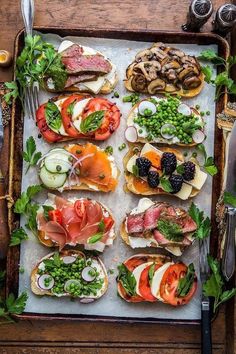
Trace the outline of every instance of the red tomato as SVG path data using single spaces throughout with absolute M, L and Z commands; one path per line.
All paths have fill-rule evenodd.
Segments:
M 179 264 L 170 265 L 165 272 L 162 278 L 162 280 L 160 286 L 160 295 L 163 300 L 169 304 L 175 306 L 187 304 L 190 301 L 194 294 L 196 290 L 197 286 L 197 278 L 195 278 L 195 280 L 188 294 L 184 297 L 179 297 L 177 294 L 177 289 L 179 282 L 179 280 L 185 276 L 187 272 L 187 266 L 182 263 L 177 263 Z
M 135 257 L 135 256 L 124 262 L 124 263 L 128 270 L 132 272 L 134 269 L 140 265 L 149 261 L 148 259 L 148 255 L 146 256 L 141 257 L 139 256 Z
M 120 282 L 119 283 L 119 289 L 122 295 L 126 300 L 134 303 L 141 302 L 144 300 L 143 298 L 138 295 L 136 295 L 130 296 L 126 291 Z
M 111 216 L 107 216 L 109 217 L 105 217 L 104 220 L 105 227 L 105 231 L 106 233 L 109 229 L 110 230 L 114 223 L 114 221 Z
M 36 112 L 36 119 L 37 125 L 43 137 L 48 143 L 52 143 L 57 142 L 63 139 L 63 136 L 57 133 L 56 133 L 49 128 L 46 121 L 45 112 L 46 103 L 45 103 L 38 108 Z
M 78 217 L 82 218 L 85 212 L 86 208 L 86 200 L 77 200 L 75 203 L 74 208 L 75 206 L 76 215 L 77 213 Z
M 150 267 L 153 265 L 149 265 L 143 270 L 140 276 L 139 283 L 139 291 L 141 296 L 147 301 L 153 302 L 157 300 L 152 294 L 151 291 L 151 289 L 149 277 L 149 273 Z M 160 269 L 161 264 L 155 264 L 154 269 L 155 272 L 159 267 Z
M 70 96 L 63 102 L 61 110 L 62 119 L 64 128 L 66 132 L 70 137 L 77 138 L 83 137 L 84 135 L 78 132 L 78 131 L 74 126 L 72 121 L 72 117 L 70 113 L 68 112 L 68 108 L 71 103 L 76 103 L 88 97 L 84 95 L 73 94 L 75 95 Z
M 105 112 L 103 120 L 101 126 L 94 132 L 93 133 L 95 140 L 105 140 L 116 130 L 120 123 L 120 112 L 117 106 L 106 99 L 104 98 L 93 98 L 88 102 L 83 111 L 82 115 L 82 119 L 84 119 L 89 115 L 97 111 L 104 110 Z
M 51 221 L 55 221 L 59 223 L 60 224 L 62 224 L 62 214 L 60 210 L 56 209 L 54 210 L 52 210 L 48 211 L 48 216 Z

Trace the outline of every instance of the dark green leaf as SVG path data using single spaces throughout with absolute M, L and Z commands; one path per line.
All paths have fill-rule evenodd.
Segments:
M 37 204 L 31 204 L 33 203 L 29 204 L 28 203 L 26 213 L 28 218 L 28 222 L 25 226 L 34 233 L 38 232 L 37 231 L 37 222 L 36 218 L 38 209 L 39 209 L 39 205 Z
M 6 300 L 6 305 L 7 309 L 10 314 L 20 314 L 24 311 L 28 297 L 28 296 L 26 292 L 24 292 L 17 298 L 12 294 L 12 292 Z
M 178 173 L 182 175 L 183 174 L 185 170 L 183 165 L 178 165 L 176 169 L 177 173 Z
M 193 285 L 195 277 L 195 271 L 193 263 L 191 263 L 188 267 L 187 272 L 185 276 L 179 280 L 179 283 L 177 288 L 177 292 L 178 296 L 183 297 L 187 296 Z
M 236 295 L 236 288 L 232 288 L 231 290 L 227 290 L 222 293 L 220 297 L 220 303 L 226 302 L 227 301 L 231 298 Z
M 153 263 L 150 267 L 148 272 L 149 282 L 151 285 L 152 281 L 155 271 L 155 263 Z
M 228 72 L 225 71 L 217 75 L 214 81 L 216 86 L 223 86 L 221 85 L 225 86 L 230 89 L 231 85 L 232 87 L 233 81 L 229 76 Z
M 31 161 L 32 154 L 33 155 L 36 150 L 36 144 L 34 138 L 31 136 L 27 139 L 26 144 L 26 151 Z
M 236 196 L 235 196 L 228 192 L 224 192 L 224 203 L 227 204 L 228 204 L 234 207 L 235 209 L 236 207 Z
M 69 104 L 67 108 L 67 114 L 68 114 L 72 117 L 74 109 L 74 108 L 76 101 L 75 99 L 74 101 Z
M 62 119 L 60 111 L 57 106 L 54 102 L 49 101 L 46 105 L 45 111 L 46 121 L 49 127 L 54 130 L 59 130 L 62 124 Z
M 44 216 L 47 221 L 49 220 L 49 217 L 48 212 L 54 210 L 54 208 L 52 206 L 44 205 L 43 204 Z
M 103 236 L 103 232 L 100 232 L 90 237 L 88 241 L 89 244 L 93 244 L 99 241 Z
M 202 66 L 201 69 L 201 70 L 203 73 L 205 77 L 204 76 L 204 80 L 208 83 L 211 83 L 212 81 L 213 71 L 211 67 L 207 65 L 206 66 Z
M 137 177 L 139 176 L 139 170 L 137 165 L 133 165 L 132 167 L 132 171 L 134 176 Z
M 8 245 L 12 246 L 19 245 L 23 240 L 27 240 L 28 238 L 28 236 L 25 231 L 21 226 L 20 228 L 16 229 L 12 232 L 11 237 L 10 244 Z
M 87 134 L 86 133 L 95 131 L 101 126 L 103 118 L 104 118 L 105 111 L 104 110 L 100 110 L 90 114 L 81 122 L 80 129 L 83 134 Z
M 23 152 L 23 158 L 28 164 L 28 166 L 26 172 L 27 173 L 30 166 L 35 166 L 38 161 L 41 157 L 42 156 L 41 152 L 36 152 L 36 144 L 34 138 L 31 136 L 27 139 L 26 144 L 26 151 Z
M 22 196 L 15 202 L 14 208 L 14 212 L 19 214 L 23 214 L 25 212 L 27 204 L 29 203 L 30 199 L 27 194 L 28 193 L 24 192 L 20 195 Z
M 128 270 L 124 264 L 122 264 L 118 266 L 119 273 L 118 276 L 118 281 L 120 281 L 125 290 L 126 290 L 127 294 L 131 296 L 136 295 L 136 281 L 134 275 Z
M 11 81 L 13 82 L 7 82 L 5 83 L 5 87 L 9 90 L 11 91 L 9 92 L 7 92 L 3 97 L 7 104 L 9 104 L 13 101 L 11 100 L 19 97 L 19 92 L 17 84 L 15 81 Z
M 204 212 L 199 210 L 196 205 L 192 202 L 188 212 L 191 217 L 195 222 L 197 225 L 197 230 L 194 232 L 193 236 L 198 239 L 203 239 L 209 236 L 211 229 L 211 222 L 209 218 L 207 217 L 205 218 Z
M 159 231 L 169 240 L 173 241 L 180 242 L 183 240 L 184 236 L 182 232 L 181 228 L 178 224 L 168 220 L 160 219 L 158 220 L 157 227 L 158 231 Z
M 224 64 L 224 59 L 217 55 L 217 54 L 214 50 L 208 49 L 203 51 L 202 51 L 198 57 L 198 59 L 205 60 L 205 61 L 209 61 L 215 64 Z
M 31 165 L 34 166 L 36 165 L 39 160 L 42 156 L 42 153 L 40 152 L 36 152 L 33 156 L 31 161 Z
M 27 192 L 26 192 L 28 197 L 30 200 L 37 194 L 43 190 L 41 189 L 43 189 L 41 185 L 32 185 L 27 188 Z
M 55 252 L 54 256 L 53 257 L 53 261 L 55 265 L 55 266 L 60 267 L 60 266 L 62 262 L 60 258 L 59 252 Z
M 165 192 L 169 193 L 173 192 L 172 186 L 171 185 L 169 181 L 169 180 L 162 176 L 160 179 L 160 183 L 161 187 Z

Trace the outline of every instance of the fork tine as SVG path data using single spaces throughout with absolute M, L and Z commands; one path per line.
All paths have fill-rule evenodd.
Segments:
M 34 82 L 33 85 L 33 96 L 34 102 L 35 112 L 39 106 L 39 100 L 38 95 L 39 91 L 39 87 L 37 82 Z
M 35 117 L 35 112 L 36 114 L 34 99 L 33 95 L 33 91 L 32 87 L 30 87 L 28 88 L 29 94 L 29 101 L 30 109 L 32 113 L 31 116 L 33 120 Z
M 26 87 L 26 93 L 25 98 L 27 110 L 29 118 L 32 119 L 34 116 L 31 104 L 30 98 L 29 87 Z

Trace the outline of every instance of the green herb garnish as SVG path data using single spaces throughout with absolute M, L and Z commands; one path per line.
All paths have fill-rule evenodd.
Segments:
M 48 126 L 53 130 L 55 130 L 59 131 L 60 128 L 62 124 L 62 119 L 61 114 L 57 106 L 54 102 L 49 101 L 46 105 L 45 110 L 46 121 Z
M 28 236 L 24 229 L 21 227 L 19 228 L 14 230 L 11 235 L 11 238 L 9 246 L 15 246 L 21 244 L 21 242 L 28 239 Z
M 121 283 L 125 290 L 126 290 L 127 294 L 131 296 L 136 295 L 136 281 L 134 276 L 127 268 L 124 264 L 122 264 L 118 266 L 119 273 L 117 278 Z
M 76 105 L 76 100 L 75 100 L 69 104 L 67 108 L 67 113 L 72 117 L 74 109 L 75 103 Z
M 179 297 L 183 297 L 187 296 L 191 289 L 193 285 L 195 277 L 195 271 L 193 263 L 191 263 L 188 267 L 186 275 L 182 278 L 180 278 L 179 283 L 177 289 L 177 294 Z
M 155 272 L 155 263 L 153 263 L 150 267 L 148 272 L 149 284 L 152 284 L 152 280 Z
M 98 226 L 99 230 L 99 231 L 104 232 L 105 228 L 105 223 L 103 219 L 99 222 Z
M 88 239 L 88 243 L 91 244 L 93 244 L 99 241 L 103 236 L 103 232 L 99 232 L 95 234 Z
M 45 205 L 43 205 L 44 214 L 43 212 L 44 216 L 44 217 L 48 222 L 49 218 L 49 213 L 48 215 L 49 211 L 51 211 L 55 209 L 51 206 Z
M 171 241 L 181 242 L 183 240 L 184 236 L 180 227 L 178 224 L 170 221 L 169 220 L 159 219 L 157 226 L 158 231 L 160 231 L 165 237 L 166 238 Z
M 113 154 L 113 147 L 111 146 L 107 146 L 104 151 L 105 151 L 106 154 L 111 155 Z
M 135 177 L 138 177 L 139 175 L 139 170 L 137 165 L 133 165 L 132 168 L 132 172 Z
M 42 154 L 41 152 L 36 152 L 36 144 L 34 139 L 31 135 L 27 140 L 26 143 L 26 151 L 23 151 L 23 158 L 28 164 L 25 174 L 27 173 L 30 167 L 35 166 L 40 158 L 41 158 Z
M 163 175 L 160 178 L 160 185 L 163 190 L 168 193 L 174 192 L 173 191 L 173 189 L 168 179 Z
M 19 296 L 18 298 L 15 298 L 14 294 L 12 293 L 7 297 L 5 301 L 0 297 L 0 316 L 9 322 L 14 322 L 14 321 L 10 316 L 10 315 L 15 314 L 20 314 L 24 311 L 28 297 L 28 295 L 26 292 L 22 292 Z M 6 322 L 2 322 L 3 325 Z
M 228 204 L 234 207 L 235 209 L 236 207 L 236 196 L 235 196 L 229 192 L 226 192 L 225 190 L 224 194 L 224 198 L 223 196 L 224 203 Z
M 192 202 L 192 203 L 188 211 L 188 213 L 195 222 L 197 225 L 197 229 L 192 236 L 198 239 L 203 239 L 209 236 L 211 229 L 211 222 L 209 218 L 210 217 L 205 217 L 204 212 L 199 210 L 196 205 Z
M 86 133 L 95 131 L 101 126 L 103 118 L 104 118 L 105 111 L 104 110 L 100 110 L 90 114 L 83 120 L 82 121 L 80 125 L 80 129 L 83 134 L 87 134 Z
M 203 166 L 206 172 L 212 176 L 213 176 L 218 173 L 218 169 L 216 165 L 215 166 L 213 157 L 208 157 L 206 152 L 205 147 L 203 144 L 200 144 L 195 148 L 203 154 L 204 158 L 204 164 Z

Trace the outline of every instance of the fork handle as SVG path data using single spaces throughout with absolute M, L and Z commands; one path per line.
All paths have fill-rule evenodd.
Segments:
M 210 310 L 209 301 L 204 302 L 203 300 L 202 302 L 202 306 L 201 313 L 202 317 L 201 322 L 202 320 L 201 331 L 201 353 L 204 354 L 212 354 L 212 344 L 211 331 L 211 327 Z
M 2 259 L 6 258 L 9 240 L 9 232 L 7 220 L 8 213 L 6 199 L 4 198 L 5 199 L 0 199 L 0 259 Z M 1 197 L 5 195 L 5 186 L 4 179 L 0 170 L 0 195 Z
M 227 281 L 233 276 L 235 268 L 235 237 L 236 215 L 236 209 L 234 208 L 230 208 L 229 206 L 227 214 L 227 220 L 226 235 L 224 248 L 223 252 L 222 263 L 222 272 Z
M 34 17 L 34 0 L 21 0 L 21 10 L 24 23 L 26 32 L 27 35 L 31 35 L 32 37 L 32 32 Z

